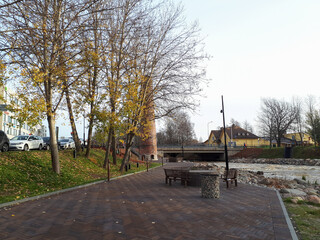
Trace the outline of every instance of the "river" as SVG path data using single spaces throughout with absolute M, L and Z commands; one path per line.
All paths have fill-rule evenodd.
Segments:
M 319 185 L 320 183 L 320 166 L 303 166 L 289 165 L 267 164 L 257 164 L 237 163 L 229 163 L 229 168 L 234 168 L 252 171 L 263 171 L 265 177 L 279 178 L 291 180 L 295 178 L 300 179 L 304 176 L 309 183 L 314 183 L 316 180 Z M 216 165 L 225 167 L 225 162 L 215 162 Z

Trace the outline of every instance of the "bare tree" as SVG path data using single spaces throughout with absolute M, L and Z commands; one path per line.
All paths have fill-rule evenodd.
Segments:
M 12 1 L 2 0 L 1 3 L 0 8 L 4 8 L 9 6 L 12 5 L 16 4 L 24 0 L 16 0 Z
M 236 120 L 232 118 L 231 117 L 230 124 L 231 126 L 234 125 L 241 127 L 240 121 L 239 123 L 237 120 Z
M 253 133 L 253 126 L 246 120 L 245 120 L 242 125 L 242 128 L 245 129 L 245 130 L 250 132 Z
M 309 96 L 306 101 L 307 108 L 306 115 L 306 128 L 308 133 L 309 133 L 315 144 L 315 146 L 320 144 L 320 112 L 317 108 L 316 104 L 317 104 L 314 96 Z
M 295 105 L 291 103 L 284 101 L 285 100 L 280 101 L 276 99 L 264 98 L 266 99 L 262 99 L 261 112 L 258 118 L 260 122 L 260 126 L 263 133 L 267 133 L 270 138 L 270 144 L 273 138 L 277 141 L 277 146 L 280 147 L 282 138 L 289 128 L 291 127 L 297 116 L 297 109 Z
M 300 138 L 301 143 L 303 146 L 303 140 L 305 129 L 305 124 L 303 110 L 303 105 L 301 99 L 296 97 L 297 98 L 293 98 L 292 103 L 295 107 L 297 111 L 296 118 L 293 123 L 292 130 L 293 128 L 294 132 L 298 133 Z
M 194 125 L 191 123 L 189 115 L 187 113 L 180 111 L 174 113 L 172 117 L 168 117 L 165 122 L 165 128 L 156 135 L 160 137 L 158 140 L 158 144 L 161 145 L 185 145 L 192 144 L 196 142 L 195 138 Z

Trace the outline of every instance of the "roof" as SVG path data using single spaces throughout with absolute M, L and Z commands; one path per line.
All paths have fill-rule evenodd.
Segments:
M 219 139 L 220 138 L 221 130 L 211 130 L 211 132 L 210 136 L 213 135 L 214 136 L 214 140 Z
M 238 126 L 234 125 L 231 127 L 226 128 L 226 132 L 229 137 L 231 138 L 231 134 L 233 139 L 258 139 L 259 137 L 252 133 Z
M 231 126 L 226 128 L 226 134 L 230 137 L 228 138 L 237 139 L 258 139 L 259 137 L 252 133 L 238 126 L 234 125 Z M 223 128 L 220 128 L 220 130 L 211 130 L 211 132 L 209 137 L 213 135 L 214 136 L 214 140 L 220 139 L 221 133 L 222 135 Z M 231 136 L 232 134 L 232 138 Z

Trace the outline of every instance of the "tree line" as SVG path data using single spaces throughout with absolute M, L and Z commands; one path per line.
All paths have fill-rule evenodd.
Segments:
M 308 133 L 317 146 L 320 142 L 320 110 L 316 98 L 313 96 L 309 96 L 303 100 L 299 98 L 293 98 L 292 101 L 279 100 L 274 98 L 264 98 L 261 102 L 260 112 L 258 118 L 259 127 L 262 136 L 270 139 L 270 148 L 271 146 L 271 140 L 276 140 L 278 148 L 281 144 L 281 140 L 288 131 L 292 131 L 299 134 L 302 141 L 303 137 L 303 133 Z
M 34 123 L 41 119 L 47 119 L 51 141 L 51 150 L 52 168 L 56 173 L 60 173 L 60 168 L 55 126 L 58 110 L 67 109 L 77 152 L 81 150 L 75 119 L 84 114 L 88 121 L 88 138 L 86 156 L 89 157 L 92 138 L 94 130 L 103 134 L 106 144 L 105 167 L 109 162 L 109 151 L 113 152 L 113 161 L 115 164 L 116 143 L 119 138 L 124 140 L 126 152 L 121 165 L 120 171 L 129 160 L 129 153 L 135 137 L 148 137 L 141 130 L 149 124 L 145 116 L 146 108 L 151 102 L 155 107 L 155 118 L 161 118 L 178 109 L 194 109 L 197 105 L 193 97 L 201 93 L 201 84 L 205 79 L 205 71 L 201 62 L 207 58 L 203 50 L 203 42 L 199 35 L 199 28 L 196 23 L 187 24 L 183 16 L 183 7 L 173 1 L 139 0 L 35 0 L 15 1 L 1 0 L 0 5 L 0 19 L 1 85 L 14 84 L 16 89 L 15 97 L 22 103 L 18 106 L 8 103 L 16 118 L 23 122 Z
M 164 126 L 157 134 L 157 141 L 158 145 L 162 146 L 167 145 L 173 145 L 184 146 L 188 145 L 197 144 L 196 136 L 194 130 L 194 125 L 191 121 L 189 116 L 186 112 L 180 111 L 175 111 L 172 116 L 165 117 Z

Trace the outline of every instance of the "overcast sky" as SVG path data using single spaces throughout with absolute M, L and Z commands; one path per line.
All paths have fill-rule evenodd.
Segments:
M 241 123 L 246 120 L 253 125 L 256 135 L 258 131 L 256 124 L 260 106 L 261 98 L 272 97 L 289 101 L 295 96 L 305 97 L 311 95 L 320 96 L 320 0 L 182 0 L 185 10 L 185 16 L 189 22 L 198 21 L 202 34 L 205 38 L 206 52 L 213 57 L 207 64 L 207 76 L 210 80 L 209 87 L 205 86 L 203 94 L 205 98 L 200 99 L 200 106 L 197 114 L 192 114 L 191 120 L 195 125 L 195 131 L 198 139 L 206 140 L 208 136 L 208 125 L 210 130 L 222 126 L 221 103 L 221 95 L 224 96 L 226 123 L 229 124 L 231 117 Z M 57 121 L 61 129 L 60 136 L 69 136 L 70 129 L 68 121 Z M 78 126 L 79 135 L 83 137 L 83 119 L 79 119 Z
M 204 89 L 205 98 L 201 99 L 199 110 L 197 115 L 192 114 L 191 120 L 195 125 L 196 138 L 208 139 L 208 129 L 217 129 L 218 126 L 222 126 L 221 105 L 221 95 L 224 96 L 226 123 L 228 124 L 232 118 L 242 123 L 246 120 L 253 125 L 255 132 L 259 133 L 256 126 L 257 118 L 260 107 L 261 98 L 272 97 L 282 100 L 290 101 L 294 95 L 303 98 L 309 95 L 320 96 L 320 0 L 315 0 L 182 0 L 185 9 L 185 14 L 188 21 L 198 21 L 202 31 L 202 35 L 206 37 L 206 50 L 212 57 L 207 65 L 207 77 L 211 79 L 209 86 Z

